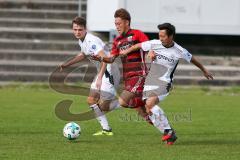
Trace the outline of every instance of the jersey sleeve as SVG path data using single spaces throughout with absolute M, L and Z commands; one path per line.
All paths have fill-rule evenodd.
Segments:
M 151 41 L 146 41 L 141 43 L 141 47 L 143 51 L 148 51 L 152 49 L 152 45 Z
M 117 42 L 115 39 L 112 46 L 111 55 L 116 56 L 120 55 L 119 54 L 119 49 L 117 47 Z
M 187 51 L 187 50 L 183 48 L 183 49 L 180 53 L 181 58 L 185 60 L 190 63 L 192 58 L 192 54 Z

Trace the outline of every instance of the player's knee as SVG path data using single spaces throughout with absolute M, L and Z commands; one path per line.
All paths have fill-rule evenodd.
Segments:
M 157 96 L 151 96 L 153 97 L 149 97 L 146 101 L 146 105 L 149 107 L 152 107 L 159 103 L 159 100 Z
M 121 98 L 119 98 L 119 104 L 124 107 L 128 107 L 128 104 Z
M 92 105 L 97 103 L 97 99 L 96 99 L 92 97 L 88 97 L 87 99 L 87 103 L 90 105 Z
M 152 108 L 154 105 L 154 103 L 146 101 L 145 107 L 146 106 L 148 108 Z
M 148 113 L 149 113 L 151 109 L 155 106 L 155 102 L 154 102 L 150 100 L 146 100 L 146 102 L 145 107 Z
M 106 102 L 101 102 L 100 105 L 99 105 L 101 110 L 106 112 L 109 111 L 109 104 Z

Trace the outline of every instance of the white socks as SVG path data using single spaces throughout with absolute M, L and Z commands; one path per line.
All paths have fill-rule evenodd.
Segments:
M 161 133 L 164 133 L 164 130 L 167 129 L 171 129 L 170 125 L 169 124 L 168 120 L 162 109 L 157 105 L 156 105 L 151 109 L 152 115 L 149 116 L 149 117 L 151 120 L 154 126 L 158 129 L 159 129 Z
M 96 115 L 96 118 L 104 130 L 111 130 L 111 128 L 108 123 L 108 121 L 106 117 L 104 112 L 102 112 L 97 104 L 94 104 L 90 106 L 94 111 Z
M 94 111 L 96 115 L 96 118 L 104 130 L 111 130 L 111 127 L 109 126 L 107 118 L 104 112 L 102 111 L 101 110 L 97 104 L 94 104 L 90 106 Z M 109 110 L 111 111 L 117 109 L 121 107 L 117 99 L 115 100 L 114 100 L 110 103 Z

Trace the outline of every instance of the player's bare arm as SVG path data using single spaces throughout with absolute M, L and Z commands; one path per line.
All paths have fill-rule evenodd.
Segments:
M 108 63 L 113 63 L 117 57 L 118 56 L 112 55 L 108 56 L 104 55 L 100 56 L 102 55 L 95 55 L 97 56 L 92 56 L 92 59 L 98 61 Z
M 121 50 L 120 53 L 121 56 L 125 56 L 130 53 L 137 50 L 141 49 L 141 43 L 137 43 L 139 44 L 136 44 L 125 50 Z
M 141 49 L 141 43 L 137 43 L 139 44 L 136 44 L 133 46 L 125 50 L 120 51 L 120 55 L 123 56 L 125 56 L 130 53 L 137 50 Z M 148 58 L 151 59 L 152 62 L 156 57 L 156 55 L 154 51 L 152 50 L 150 50 L 147 55 Z
M 85 58 L 85 55 L 82 53 L 79 54 L 70 60 L 64 63 L 59 66 L 60 67 L 60 71 L 61 71 L 65 68 L 77 63 L 81 61 Z
M 147 55 L 147 58 L 151 60 L 152 61 L 154 61 L 156 57 L 156 53 L 152 50 L 150 50 Z
M 113 63 L 117 57 L 118 56 L 112 55 L 108 57 L 103 57 L 102 61 L 106 63 Z
M 193 55 L 191 61 L 191 62 L 201 70 L 206 78 L 210 80 L 213 80 L 213 75 L 199 62 Z
M 102 82 L 102 78 L 106 70 L 107 64 L 105 62 L 101 62 L 101 64 L 99 72 L 97 76 L 96 86 L 98 90 L 99 89 L 100 89 Z M 102 50 L 98 52 L 98 56 L 103 57 L 105 56 L 104 51 Z

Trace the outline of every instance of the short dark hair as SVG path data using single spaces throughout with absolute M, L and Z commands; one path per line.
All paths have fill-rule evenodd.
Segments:
M 85 29 L 86 27 L 86 19 L 82 17 L 75 17 L 72 21 L 72 27 L 73 25 L 74 24 L 78 24 L 76 25 L 84 26 Z
M 128 20 L 129 22 L 129 26 L 131 22 L 131 17 L 129 12 L 125 9 L 123 8 L 119 8 L 121 9 L 116 10 L 114 16 L 114 18 L 120 18 L 124 20 Z
M 159 24 L 158 27 L 159 30 L 166 30 L 168 36 L 172 36 L 175 37 L 176 31 L 175 26 L 169 23 L 162 23 L 164 24 Z

